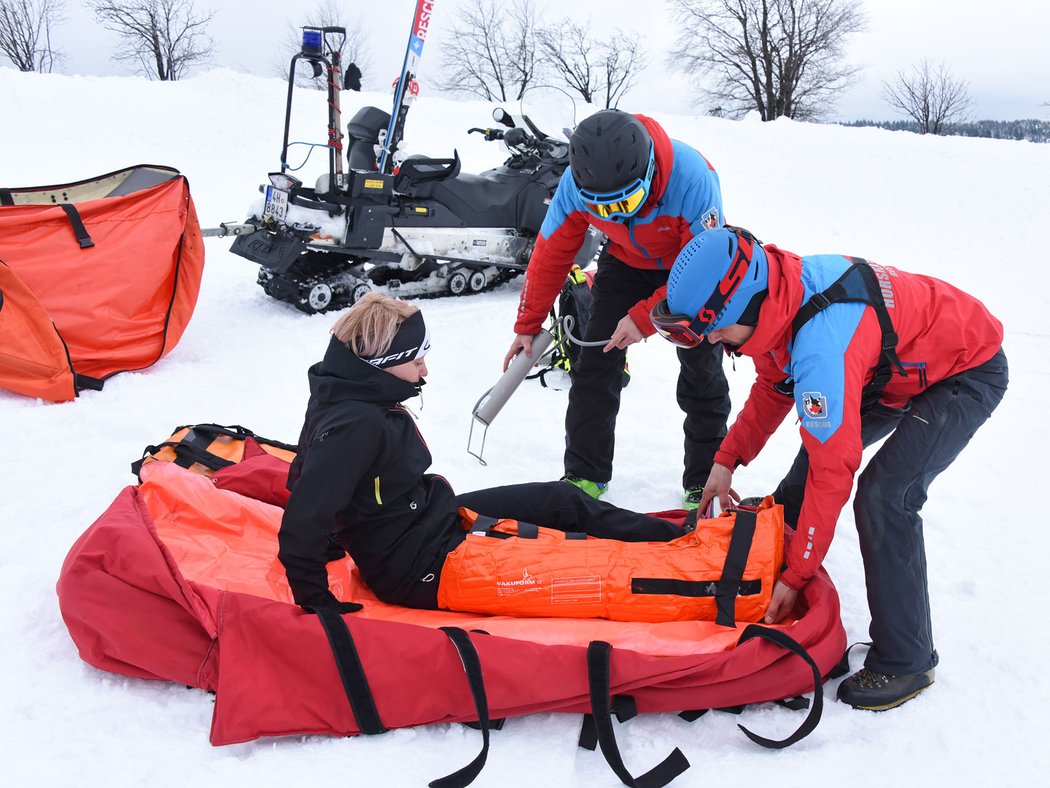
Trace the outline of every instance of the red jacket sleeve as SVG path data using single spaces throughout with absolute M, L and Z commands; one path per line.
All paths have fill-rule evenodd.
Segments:
M 527 267 L 514 328 L 516 334 L 534 335 L 539 332 L 562 288 L 578 252 L 583 245 L 589 226 L 586 216 L 573 205 L 564 176 L 549 207 Z
M 650 315 L 652 309 L 658 302 L 666 297 L 666 285 L 659 288 L 650 296 L 634 305 L 628 310 L 628 314 L 645 338 L 656 334 L 656 329 L 651 320 Z

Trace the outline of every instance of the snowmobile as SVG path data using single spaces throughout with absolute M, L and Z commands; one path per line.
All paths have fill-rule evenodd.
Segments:
M 458 151 L 444 160 L 417 155 L 396 160 L 408 100 L 418 91 L 411 72 L 402 71 L 392 114 L 371 106 L 362 107 L 347 124 L 349 142 L 344 169 L 340 103 L 340 51 L 344 28 L 304 28 L 304 45 L 291 59 L 280 169 L 259 189 L 265 196 L 261 212 L 240 225 L 224 225 L 210 235 L 237 235 L 230 251 L 259 264 L 258 282 L 267 294 L 310 313 L 346 308 L 370 290 L 410 298 L 479 293 L 524 272 L 551 198 L 568 163 L 568 142 L 545 135 L 527 116 L 494 110 L 495 128 L 469 128 L 467 133 L 482 133 L 487 141 L 502 141 L 511 155 L 502 165 L 476 175 L 462 172 Z M 328 77 L 328 170 L 309 188 L 292 174 L 287 160 L 290 144 L 289 132 L 296 67 L 300 59 L 310 63 L 315 75 Z M 598 251 L 603 236 L 594 230 L 576 260 L 585 267 Z

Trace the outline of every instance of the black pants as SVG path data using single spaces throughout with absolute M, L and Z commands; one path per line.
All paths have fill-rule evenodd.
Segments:
M 602 351 L 602 347 L 582 347 L 578 360 L 573 364 L 565 427 L 566 431 L 565 472 L 596 482 L 607 482 L 611 479 L 616 420 L 620 404 L 625 350 Z M 695 349 L 678 349 L 680 371 L 677 388 L 677 401 L 684 414 L 684 462 L 683 487 L 687 489 L 704 485 L 711 468 L 713 457 L 726 433 L 726 424 L 730 411 L 729 388 L 722 369 L 722 346 L 705 342 Z M 630 308 L 667 283 L 668 271 L 632 268 L 603 251 L 594 282 L 592 312 L 583 340 L 590 341 L 608 339 Z
M 931 386 L 911 401 L 907 410 L 895 410 L 879 405 L 862 418 L 862 439 L 865 447 L 889 435 L 860 476 L 853 505 L 864 569 L 871 622 L 869 632 L 873 645 L 866 658 L 866 667 L 891 676 L 926 672 L 938 663 L 932 633 L 921 510 L 932 481 L 953 462 L 1004 396 L 1008 383 L 1008 364 L 1002 349 L 990 361 Z M 797 525 L 809 463 L 804 447 L 773 496 L 784 505 L 787 522 Z
M 684 534 L 683 528 L 668 521 L 620 508 L 604 501 L 596 500 L 575 486 L 564 482 L 557 481 L 520 484 L 489 488 L 456 496 L 456 505 L 490 517 L 514 519 L 567 532 L 583 532 L 590 536 L 629 542 L 652 541 L 668 541 Z

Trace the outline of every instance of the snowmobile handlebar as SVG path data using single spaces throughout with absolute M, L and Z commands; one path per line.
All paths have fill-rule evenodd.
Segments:
M 468 130 L 468 134 L 477 132 L 483 134 L 486 141 L 500 140 L 504 138 L 504 133 L 501 129 L 484 128 L 486 129 L 474 127 L 469 129 Z
M 506 129 L 471 127 L 467 133 L 481 133 L 486 141 L 503 140 L 509 148 L 516 149 L 520 152 L 534 152 L 542 156 L 545 153 L 557 158 L 560 145 L 547 138 L 532 134 L 526 129 L 517 126 Z

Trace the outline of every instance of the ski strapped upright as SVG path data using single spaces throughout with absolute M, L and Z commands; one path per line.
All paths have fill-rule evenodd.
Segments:
M 404 60 L 400 76 L 395 86 L 395 96 L 389 123 L 380 154 L 378 169 L 381 173 L 388 174 L 393 170 L 393 154 L 401 141 L 409 104 L 413 95 L 412 90 L 418 89 L 415 80 L 427 33 L 434 4 L 434 0 L 417 0 Z

